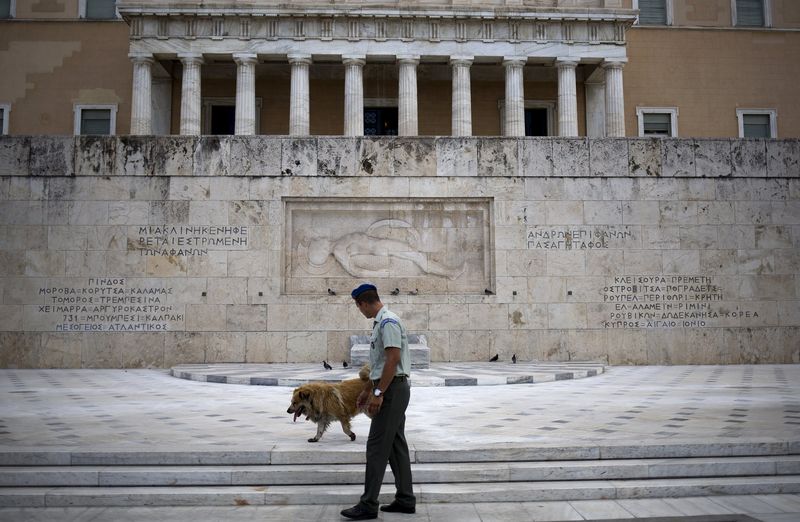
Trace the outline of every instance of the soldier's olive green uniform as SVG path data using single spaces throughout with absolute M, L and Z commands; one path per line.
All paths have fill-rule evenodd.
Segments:
M 360 500 L 362 506 L 372 512 L 377 512 L 379 504 L 378 500 L 387 462 L 389 463 L 395 478 L 396 491 L 396 501 L 403 506 L 414 507 L 416 502 L 412 487 L 412 479 L 408 446 L 404 434 L 405 414 L 410 398 L 410 386 L 408 380 L 410 373 L 410 355 L 406 331 L 397 315 L 391 312 L 384 306 L 375 317 L 371 339 L 370 361 L 371 369 L 370 377 L 376 386 L 379 382 L 385 361 L 385 348 L 390 347 L 400 348 L 401 352 L 394 379 L 389 387 L 383 393 L 383 401 L 381 409 L 372 421 L 366 450 L 367 454 L 365 481 L 365 491 Z

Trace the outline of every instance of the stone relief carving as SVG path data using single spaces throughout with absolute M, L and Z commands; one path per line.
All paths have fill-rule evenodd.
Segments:
M 336 261 L 346 272 L 355 277 L 366 278 L 390 276 L 390 263 L 392 257 L 410 261 L 424 273 L 435 276 L 445 277 L 452 280 L 458 278 L 465 271 L 466 263 L 463 259 L 458 266 L 448 266 L 430 259 L 425 253 L 419 250 L 420 238 L 419 232 L 410 224 L 402 220 L 386 219 L 373 222 L 365 232 L 352 232 L 333 239 L 322 237 L 313 238 L 299 245 L 300 259 L 305 270 L 314 275 L 322 275 L 330 272 L 332 259 Z M 391 227 L 407 228 L 408 240 L 400 240 L 384 237 L 384 230 Z
M 344 290 L 357 280 L 369 280 L 384 288 L 402 288 L 426 293 L 481 292 L 491 285 L 490 209 L 488 200 L 473 199 L 390 201 L 356 202 L 348 199 L 336 200 L 321 198 L 287 201 L 284 286 L 286 293 L 324 293 L 329 288 Z

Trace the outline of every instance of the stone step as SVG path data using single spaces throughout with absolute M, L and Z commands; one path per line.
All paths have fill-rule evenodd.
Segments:
M 475 386 L 488 386 L 518 384 L 532 384 L 592 377 L 605 373 L 605 364 L 601 362 L 583 361 L 553 363 L 528 361 L 515 364 L 508 361 L 493 363 L 488 362 L 434 363 L 425 368 L 414 366 L 410 380 L 412 387 Z M 363 361 L 359 359 L 346 368 L 335 365 L 332 370 L 324 371 L 321 364 L 296 363 L 288 364 L 243 363 L 182 364 L 172 367 L 169 372 L 174 377 L 195 381 L 228 384 L 295 387 L 313 381 L 335 382 L 356 377 L 358 369 Z
M 244 465 L 363 464 L 365 460 L 364 446 L 356 443 L 329 445 L 321 443 L 311 445 L 304 441 L 273 445 L 266 443 L 263 449 L 229 447 L 225 450 L 197 448 L 161 447 L 154 449 L 130 449 L 98 448 L 91 450 L 49 449 L 0 447 L 0 466 L 114 466 L 127 465 L 150 466 L 175 465 Z M 410 448 L 412 463 L 491 462 L 533 462 L 554 461 L 720 457 L 782 456 L 800 455 L 800 441 L 765 440 L 700 443 L 696 441 L 672 441 L 668 443 L 605 443 L 601 445 L 537 445 L 505 444 L 477 446 Z
M 800 474 L 800 456 L 783 456 L 779 457 L 756 457 L 608 460 L 600 461 L 450 463 L 412 464 L 414 480 L 421 483 L 555 481 L 707 477 L 791 475 Z M 0 487 L 49 487 L 74 486 L 97 487 L 120 486 L 189 486 L 359 484 L 363 482 L 364 464 L 342 464 L 338 465 L 192 466 L 60 466 L 38 467 L 0 467 Z M 385 483 L 394 483 L 391 471 L 387 470 Z
M 787 476 L 660 479 L 638 480 L 613 480 L 542 482 L 450 483 L 439 484 L 419 483 L 415 485 L 415 493 L 419 503 L 469 503 L 478 499 L 482 502 L 520 502 L 652 498 L 722 495 L 791 494 L 800 492 L 800 475 Z M 130 506 L 175 506 L 341 504 L 355 503 L 362 492 L 362 485 L 331 485 L 303 486 L 288 486 L 93 487 L 35 488 L 0 488 L 0 507 Z M 380 499 L 383 504 L 391 501 L 393 494 L 392 487 L 384 487 Z

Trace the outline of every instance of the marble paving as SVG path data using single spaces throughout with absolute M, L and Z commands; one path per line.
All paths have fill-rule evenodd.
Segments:
M 416 451 L 446 448 L 467 449 L 616 444 L 706 444 L 757 441 L 799 443 L 800 433 L 800 365 L 607 367 L 605 373 L 590 378 L 493 387 L 413 387 L 406 425 L 409 443 Z M 40 450 L 158 449 L 247 449 L 294 448 L 306 450 L 311 423 L 293 421 L 287 412 L 292 388 L 279 386 L 242 386 L 177 379 L 160 370 L 0 370 L 0 451 Z M 369 420 L 361 415 L 353 420 L 354 432 L 361 436 L 353 443 L 334 426 L 314 448 L 315 452 L 363 451 Z
M 750 522 L 797 522 L 800 518 L 800 495 L 749 495 L 733 497 L 694 497 L 667 499 L 530 502 L 507 503 L 437 504 L 418 504 L 414 515 L 381 513 L 379 518 L 388 522 L 477 522 L 598 521 L 611 522 L 622 520 L 638 519 L 644 522 Z M 126 507 L 22 508 L 0 508 L 0 519 L 18 522 L 44 522 L 61 521 L 82 522 L 139 522 L 143 521 L 176 522 L 260 521 L 273 522 L 337 522 L 346 520 L 339 515 L 340 510 L 350 505 L 299 506 L 176 507 Z

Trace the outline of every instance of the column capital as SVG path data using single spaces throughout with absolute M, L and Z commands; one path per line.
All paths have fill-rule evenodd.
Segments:
M 615 58 L 613 59 L 606 59 L 601 63 L 601 67 L 605 69 L 614 69 L 618 68 L 621 69 L 627 64 L 628 60 L 627 58 Z
M 503 56 L 502 66 L 508 66 L 515 67 L 513 66 L 524 67 L 527 63 L 527 57 L 523 56 Z
M 403 64 L 418 65 L 420 61 L 420 55 L 404 54 L 396 55 L 396 60 L 398 64 Z
M 555 61 L 555 66 L 559 68 L 575 68 L 579 64 L 580 60 L 579 58 L 569 57 L 558 57 Z
M 200 65 L 204 63 L 204 58 L 202 53 L 178 53 L 178 57 L 184 65 L 189 64 L 196 64 Z
M 135 63 L 149 63 L 151 64 L 155 62 L 154 57 L 152 53 L 138 52 L 130 53 L 129 52 L 128 57 Z
M 353 65 L 364 66 L 366 62 L 366 55 L 353 54 L 351 55 L 342 55 L 342 61 L 344 65 Z
M 257 64 L 258 60 L 257 54 L 253 53 L 234 53 L 233 58 L 234 62 L 240 65 L 246 65 Z
M 471 66 L 474 60 L 474 56 L 470 55 L 454 55 L 450 57 L 450 65 L 457 66 Z
M 312 62 L 312 58 L 310 54 L 302 54 L 299 53 L 295 54 L 288 54 L 287 57 L 289 64 L 299 64 L 310 65 Z

